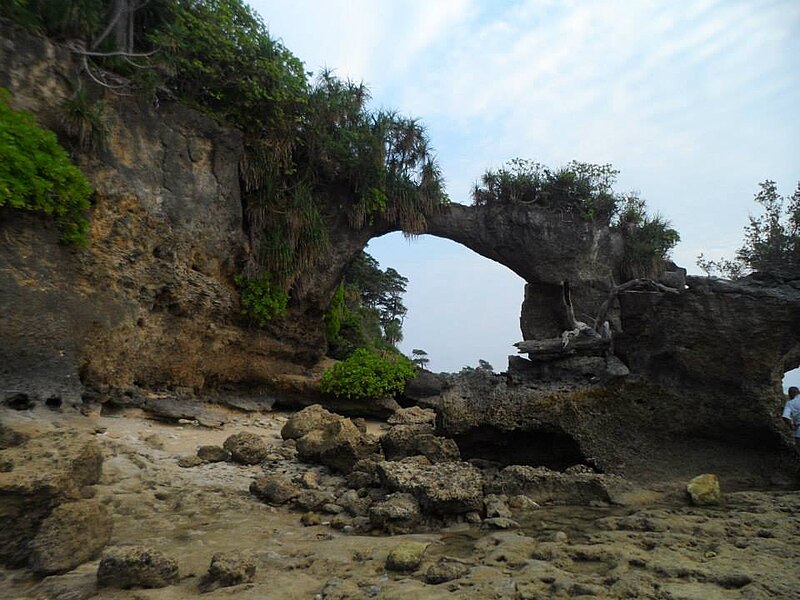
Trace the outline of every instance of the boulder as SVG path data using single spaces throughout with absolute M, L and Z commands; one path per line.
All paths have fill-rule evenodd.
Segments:
M 31 553 L 29 563 L 31 570 L 38 575 L 49 575 L 65 573 L 98 556 L 110 539 L 112 528 L 112 521 L 105 507 L 95 500 L 81 500 L 60 505 L 44 520 L 30 544 Z
M 283 504 L 295 498 L 300 493 L 300 489 L 286 477 L 280 474 L 274 473 L 270 473 L 254 480 L 251 484 L 249 488 L 250 493 L 267 503 L 278 505 Z
M 103 456 L 99 446 L 94 438 L 82 433 L 69 431 L 54 431 L 28 440 L 21 444 L 3 451 L 4 459 L 11 465 L 22 465 L 26 467 L 0 473 L 0 521 L 3 525 L 0 529 L 0 561 L 10 566 L 21 566 L 26 562 L 30 553 L 30 543 L 42 523 L 56 507 L 66 501 L 82 499 L 81 490 L 98 482 L 102 471 Z
M 231 453 L 231 460 L 240 464 L 249 465 L 257 464 L 263 461 L 269 453 L 269 449 L 263 438 L 255 434 L 247 432 L 241 432 L 228 437 L 223 444 L 223 448 Z
M 423 542 L 407 541 L 401 543 L 394 548 L 387 557 L 385 565 L 387 570 L 406 572 L 415 570 L 420 565 L 429 544 Z
M 460 454 L 457 444 L 452 440 L 434 435 L 433 425 L 427 423 L 407 424 L 393 426 L 379 439 L 385 455 L 388 460 L 395 460 L 416 455 L 423 455 L 432 462 L 455 461 L 460 460 Z
M 399 533 L 409 533 L 418 525 L 422 517 L 419 504 L 413 495 L 406 493 L 395 493 L 388 496 L 383 501 L 373 504 L 368 511 L 371 524 L 392 534 Z
M 212 558 L 208 572 L 202 579 L 199 585 L 201 593 L 209 592 L 221 587 L 229 587 L 251 582 L 255 578 L 256 568 L 256 563 L 253 558 L 239 553 L 215 553 Z
M 693 505 L 699 506 L 720 504 L 722 499 L 719 481 L 718 477 L 714 474 L 702 474 L 693 478 L 687 485 L 686 491 Z
M 445 462 L 433 464 L 422 464 L 418 461 L 404 460 L 394 462 L 386 461 L 379 464 L 378 469 L 382 482 L 388 489 L 412 494 L 417 498 L 423 511 L 442 515 L 453 514 L 460 514 L 483 509 L 483 476 L 477 468 L 467 462 Z
M 534 502 L 559 504 L 584 505 L 597 501 L 613 503 L 622 503 L 624 494 L 632 490 L 630 483 L 618 476 L 593 473 L 578 473 L 570 474 L 553 471 L 544 467 L 533 467 L 521 465 L 512 465 L 502 470 L 486 487 L 487 494 L 501 494 L 509 496 L 524 495 Z
M 337 499 L 336 503 L 344 508 L 348 513 L 354 517 L 363 517 L 368 515 L 373 501 L 369 496 L 362 497 L 354 490 L 347 490 Z
M 448 582 L 463 577 L 469 573 L 469 567 L 459 562 L 450 561 L 443 559 L 437 563 L 430 566 L 425 574 L 425 582 L 429 584 L 435 585 Z
M 222 447 L 213 445 L 206 445 L 198 448 L 197 453 L 197 457 L 201 459 L 203 462 L 210 463 L 223 462 L 231 459 L 231 454 L 228 450 Z
M 323 428 L 313 430 L 297 440 L 297 449 L 300 460 L 322 464 L 334 470 L 346 473 L 351 471 L 354 465 L 360 460 L 371 456 L 379 452 L 379 444 L 372 436 L 361 433 L 349 419 L 342 419 L 327 422 Z
M 410 400 L 421 401 L 427 398 L 435 397 L 442 393 L 448 386 L 446 376 L 438 375 L 426 370 L 420 370 L 416 377 L 407 382 L 404 392 L 404 396 Z
M 177 583 L 179 579 L 178 565 L 175 560 L 154 549 L 140 546 L 126 546 L 107 549 L 100 562 L 97 575 L 98 585 L 102 587 L 112 587 L 126 589 L 135 587 L 152 588 L 162 588 Z
M 291 439 L 298 439 L 317 429 L 322 429 L 326 424 L 343 419 L 344 417 L 332 413 L 318 404 L 306 407 L 302 410 L 297 412 L 290 417 L 281 430 L 281 435 L 284 440 Z

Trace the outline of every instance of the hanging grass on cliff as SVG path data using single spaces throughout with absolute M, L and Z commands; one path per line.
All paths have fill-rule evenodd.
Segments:
M 152 101 L 176 98 L 244 132 L 246 150 L 241 162 L 241 180 L 251 251 L 245 274 L 253 278 L 269 272 L 274 284 L 288 291 L 301 273 L 310 271 L 328 250 L 328 218 L 324 207 L 325 199 L 335 192 L 351 227 L 358 230 L 381 221 L 401 228 L 410 235 L 424 230 L 427 216 L 447 201 L 442 177 L 430 148 L 425 130 L 419 122 L 390 111 L 374 111 L 369 108 L 369 92 L 363 84 L 342 80 L 326 71 L 311 81 L 301 61 L 271 36 L 261 18 L 241 0 L 77 0 L 67 3 L 38 0 L 18 0 L 0 5 L 0 15 L 69 45 L 88 79 L 112 91 L 137 89 Z M 128 78 L 124 80 L 106 75 L 110 71 Z
M 54 133 L 39 127 L 31 114 L 11 109 L 8 102 L 11 94 L 6 90 L 0 87 L 0 205 L 44 214 L 53 217 L 60 227 L 62 241 L 82 245 L 87 243 L 88 222 L 85 215 L 89 208 L 89 197 L 92 192 L 92 187 L 79 169 L 72 164 L 66 151 L 59 145 Z

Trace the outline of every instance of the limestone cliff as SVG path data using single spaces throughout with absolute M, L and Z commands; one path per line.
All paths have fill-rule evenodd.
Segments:
M 0 213 L 3 242 L 0 246 L 0 381 L 3 392 L 33 392 L 39 396 L 58 395 L 74 401 L 80 397 L 82 382 L 95 387 L 201 386 L 268 382 L 274 374 L 299 372 L 310 346 L 249 329 L 241 318 L 233 278 L 246 251 L 238 173 L 242 135 L 174 102 L 153 105 L 135 97 L 104 95 L 110 134 L 106 149 L 78 156 L 80 165 L 95 187 L 88 249 L 77 249 L 58 244 L 58 232 L 46 219 L 9 210 Z M 41 38 L 33 37 L 0 21 L 0 85 L 10 90 L 15 108 L 33 111 L 42 125 L 58 130 L 58 105 L 70 93 L 78 75 L 69 52 Z

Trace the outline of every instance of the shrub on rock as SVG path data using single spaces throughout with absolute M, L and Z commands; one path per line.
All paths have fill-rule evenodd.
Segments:
M 373 399 L 391 397 L 403 391 L 406 382 L 415 376 L 416 368 L 413 363 L 402 355 L 388 352 L 378 353 L 362 348 L 357 350 L 346 360 L 337 364 L 323 374 L 320 386 L 321 391 L 331 394 L 338 398 L 357 399 Z

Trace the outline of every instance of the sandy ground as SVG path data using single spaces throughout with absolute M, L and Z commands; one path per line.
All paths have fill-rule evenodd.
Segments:
M 430 533 L 402 536 L 348 534 L 325 525 L 302 526 L 299 512 L 263 504 L 248 493 L 249 484 L 263 469 L 222 462 L 181 469 L 176 460 L 193 454 L 199 445 L 220 445 L 232 432 L 249 431 L 259 434 L 278 451 L 287 413 L 244 414 L 227 411 L 225 427 L 211 430 L 188 423 L 177 425 L 150 420 L 136 410 L 111 416 L 83 416 L 66 408 L 63 413 L 40 408 L 32 412 L 4 411 L 0 417 L 14 428 L 43 433 L 62 427 L 86 430 L 100 442 L 105 456 L 103 476 L 96 495 L 109 509 L 115 522 L 111 545 L 145 544 L 178 559 L 182 579 L 178 585 L 155 590 L 96 589 L 97 560 L 65 575 L 36 580 L 25 570 L 0 570 L 0 597 L 73 600 L 92 597 L 114 599 L 171 599 L 199 597 L 198 584 L 214 552 L 242 551 L 256 558 L 257 572 L 254 582 L 202 595 L 206 598 L 280 599 L 351 598 L 639 598 L 701 600 L 720 598 L 800 598 L 800 491 L 739 491 L 727 494 L 723 507 L 696 508 L 670 496 L 652 495 L 649 504 L 635 507 L 547 507 L 513 516 L 521 525 L 520 530 L 492 532 L 475 525 L 460 524 Z M 416 572 L 400 574 L 385 570 L 385 556 L 404 538 L 430 542 L 423 564 Z M 444 556 L 469 568 L 468 575 L 438 586 L 424 583 L 425 570 Z M 370 421 L 369 430 L 379 434 L 382 424 Z M 325 469 L 294 464 L 292 468 L 311 468 L 325 475 Z

